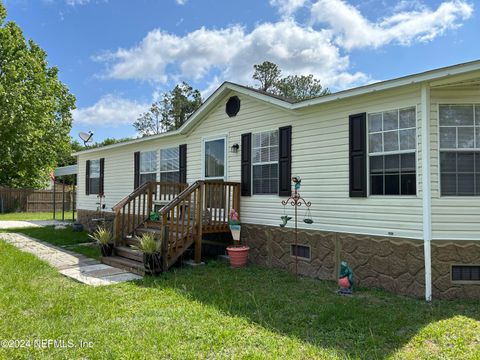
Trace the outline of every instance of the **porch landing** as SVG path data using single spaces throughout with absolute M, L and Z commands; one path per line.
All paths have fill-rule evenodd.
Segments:
M 122 269 L 103 264 L 98 261 L 79 254 L 74 253 L 30 237 L 21 234 L 11 233 L 0 233 L 0 239 L 15 246 L 23 251 L 28 252 L 45 261 L 57 269 L 63 275 L 85 284 L 95 286 L 109 285 L 127 281 L 141 279 L 142 277 Z

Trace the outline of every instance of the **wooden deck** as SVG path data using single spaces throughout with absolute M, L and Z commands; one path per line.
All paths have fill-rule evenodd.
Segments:
M 152 233 L 161 243 L 162 270 L 167 271 L 189 248 L 194 247 L 195 262 L 200 263 L 202 258 L 201 251 L 203 233 L 223 233 L 229 231 L 229 213 L 233 209 L 240 213 L 240 184 L 231 182 L 198 181 L 188 187 L 187 184 L 150 182 L 144 184 L 116 205 L 113 209 L 116 213 L 114 226 L 115 248 L 115 256 L 104 258 L 104 262 L 111 265 L 119 266 L 135 273 L 143 275 L 146 271 L 143 267 L 143 255 L 136 247 L 139 243 L 136 237 L 146 233 Z M 159 215 L 158 221 L 153 221 L 149 218 L 153 210 Z

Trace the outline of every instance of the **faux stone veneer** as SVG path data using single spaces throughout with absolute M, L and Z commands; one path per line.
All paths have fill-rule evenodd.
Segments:
M 424 294 L 424 268 L 423 241 L 397 238 L 305 230 L 298 230 L 298 244 L 310 246 L 311 260 L 298 259 L 298 272 L 302 275 L 325 280 L 333 280 L 337 278 L 340 261 L 345 260 L 352 267 L 356 284 L 360 286 L 382 288 L 392 292 L 422 298 Z M 469 242 L 432 242 L 432 284 L 433 298 L 480 298 L 480 284 L 455 284 L 450 281 L 450 267 L 455 264 L 480 264 L 480 244 Z M 260 225 L 242 224 L 242 241 L 250 246 L 250 261 L 253 263 L 295 271 L 295 260 L 289 249 L 294 242 L 294 230 Z
M 106 226 L 109 230 L 113 232 L 113 221 L 115 217 L 114 213 L 110 212 L 101 212 L 97 211 L 87 210 L 78 209 L 77 214 L 77 221 L 83 225 L 85 231 L 91 232 L 95 231 L 99 224 L 99 222 L 93 220 L 95 219 L 104 218 L 106 219 Z
M 462 241 L 432 241 L 432 288 L 433 298 L 438 297 L 450 299 L 457 298 L 469 298 L 480 299 L 480 283 L 464 284 L 452 283 L 451 278 L 451 265 L 480 265 L 480 241 L 476 242 Z

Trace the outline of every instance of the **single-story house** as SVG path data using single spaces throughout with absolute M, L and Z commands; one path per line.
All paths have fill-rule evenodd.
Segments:
M 201 234 L 228 231 L 228 212 L 233 208 L 239 210 L 242 223 L 242 241 L 250 246 L 250 262 L 292 270 L 297 255 L 299 274 L 321 279 L 335 279 L 340 261 L 345 260 L 352 267 L 357 285 L 382 288 L 398 293 L 427 298 L 480 297 L 480 61 L 474 61 L 359 87 L 304 101 L 296 102 L 233 83 L 224 82 L 178 130 L 99 148 L 88 149 L 75 153 L 78 160 L 78 184 L 77 205 L 79 221 L 88 226 L 98 214 L 99 193 L 103 193 L 102 203 L 106 216 L 112 218 L 119 248 L 116 256 L 134 259 L 126 248 L 132 235 L 154 225 L 148 225 L 151 209 L 160 209 L 159 232 L 170 228 L 164 250 L 173 263 L 188 247 L 194 247 L 200 262 Z M 311 203 L 311 224 L 303 222 L 304 208 L 300 208 L 298 244 L 293 243 L 292 219 L 284 228 L 279 226 L 283 214 L 292 215 L 293 208 L 280 203 L 291 194 L 291 176 L 301 176 L 301 195 Z M 188 211 L 186 225 L 177 220 Z

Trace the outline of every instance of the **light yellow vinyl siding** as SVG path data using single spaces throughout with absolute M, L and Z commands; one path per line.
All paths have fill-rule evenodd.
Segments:
M 476 196 L 441 196 L 440 191 L 439 139 L 439 131 L 438 104 L 480 103 L 480 90 L 468 90 L 468 88 L 459 88 L 448 90 L 432 90 L 431 95 L 431 166 L 432 188 L 432 235 L 433 239 L 442 240 L 480 240 L 480 197 Z
M 349 198 L 349 169 L 348 118 L 351 114 L 382 111 L 418 105 L 420 100 L 420 90 L 416 85 L 377 93 L 294 111 L 281 109 L 248 96 L 237 94 L 241 100 L 241 109 L 236 117 L 230 118 L 224 112 L 225 101 L 231 94 L 224 97 L 196 127 L 186 136 L 179 136 L 162 139 L 79 156 L 79 209 L 95 209 L 96 196 L 84 196 L 84 176 L 85 160 L 105 156 L 105 187 L 107 207 L 112 206 L 133 190 L 133 152 L 187 143 L 187 181 L 191 183 L 202 176 L 202 140 L 207 137 L 227 135 L 228 181 L 240 181 L 240 151 L 236 154 L 230 153 L 230 148 L 234 143 L 241 144 L 241 134 L 276 129 L 282 126 L 292 125 L 292 174 L 302 176 L 301 194 L 312 203 L 311 211 L 314 223 L 309 225 L 303 223 L 304 210 L 300 208 L 299 219 L 302 228 L 377 235 L 389 235 L 413 238 L 422 238 L 422 200 L 417 196 L 380 196 L 365 198 Z M 256 195 L 241 198 L 241 216 L 243 222 L 278 226 L 283 213 L 282 198 L 275 195 Z M 417 158 L 420 159 L 418 150 L 422 147 L 417 143 Z M 417 189 L 421 179 L 417 176 Z M 417 127 L 417 138 L 421 132 Z M 286 209 L 291 214 L 291 206 Z M 419 116 L 416 124 L 420 124 Z

